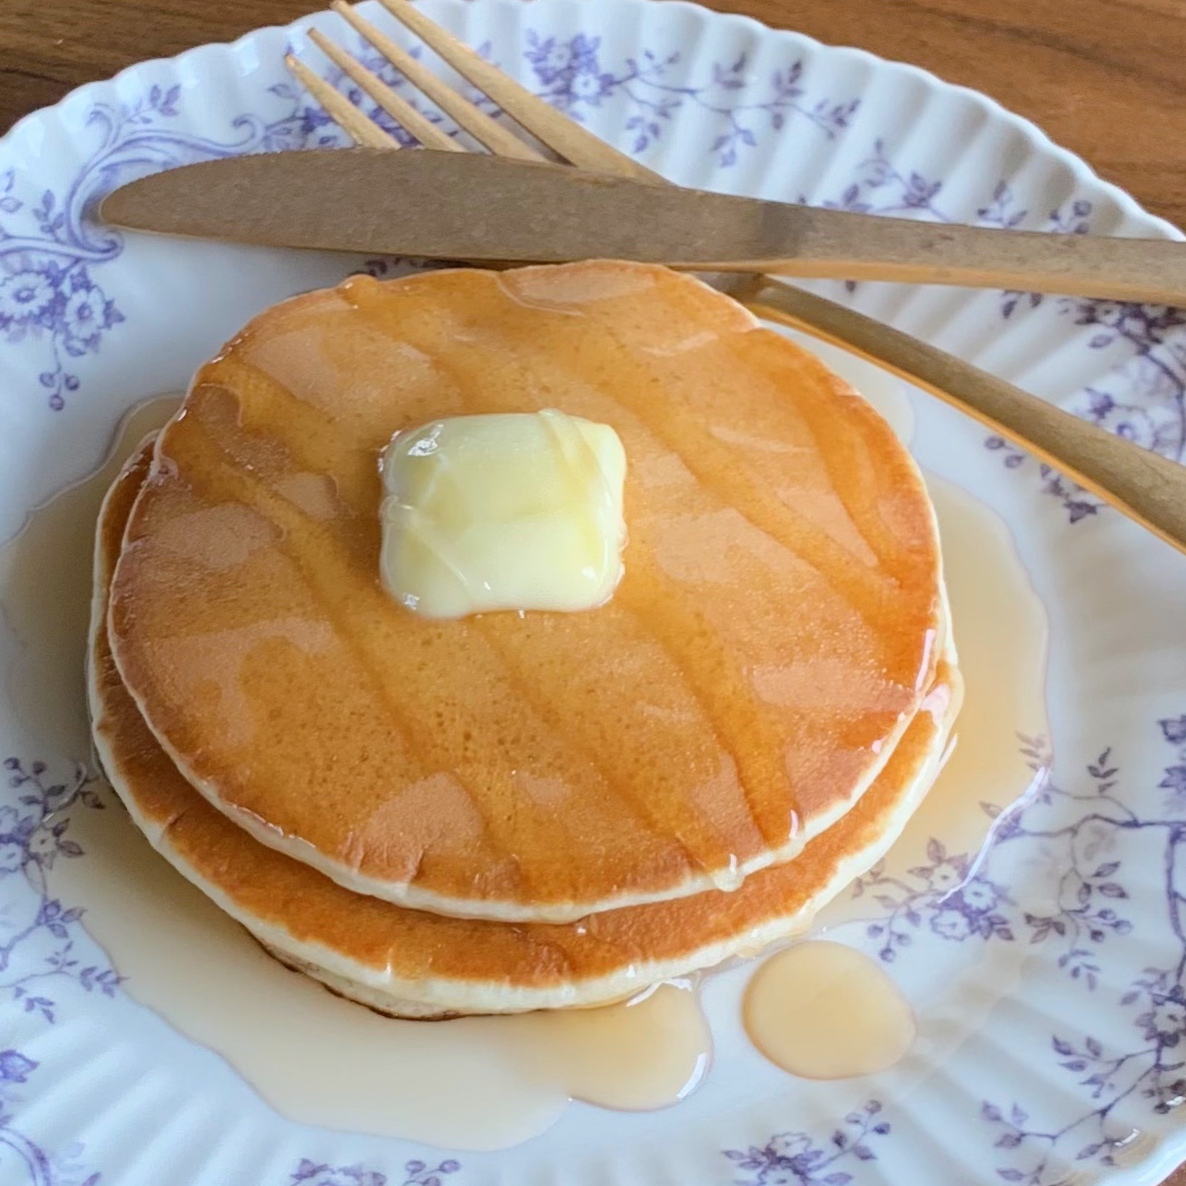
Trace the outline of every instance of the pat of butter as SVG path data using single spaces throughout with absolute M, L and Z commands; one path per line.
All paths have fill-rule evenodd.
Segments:
M 382 456 L 383 483 L 381 577 L 386 591 L 410 610 L 431 618 L 452 618 L 498 610 L 580 611 L 608 602 L 621 578 L 625 528 L 622 499 L 627 460 L 620 440 L 613 428 L 550 409 L 537 413 L 463 416 L 435 421 L 417 429 L 396 434 Z

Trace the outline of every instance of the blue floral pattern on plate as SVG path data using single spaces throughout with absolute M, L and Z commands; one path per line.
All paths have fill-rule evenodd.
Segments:
M 547 36 L 528 29 L 526 60 L 538 83 L 537 93 L 571 117 L 583 122 L 589 109 L 618 94 L 628 100 L 630 115 L 623 126 L 635 154 L 646 152 L 661 138 L 675 116 L 689 104 L 724 126 L 709 148 L 723 169 L 736 165 L 740 151 L 756 148 L 763 133 L 780 132 L 791 118 L 804 119 L 830 138 L 846 130 L 859 108 L 859 97 L 836 101 L 828 98 L 810 99 L 803 83 L 803 60 L 792 60 L 771 72 L 765 97 L 754 96 L 748 55 L 743 54 L 729 63 L 713 63 L 709 80 L 691 84 L 671 78 L 683 59 L 678 50 L 662 54 L 646 48 L 616 68 L 603 64 L 600 38 L 581 33 L 569 39 Z
M 418 1160 L 407 1161 L 399 1177 L 391 1177 L 381 1172 L 365 1168 L 362 1164 L 334 1167 L 303 1159 L 291 1175 L 289 1186 L 445 1186 L 445 1178 L 457 1173 L 462 1167 L 458 1161 L 449 1158 L 434 1165 Z
M 43 342 L 47 367 L 38 377 L 52 411 L 64 410 L 67 397 L 79 391 L 81 379 L 71 368 L 71 361 L 100 350 L 105 335 L 125 320 L 123 314 L 93 277 L 100 265 L 119 258 L 123 237 L 96 224 L 90 215 L 94 202 L 121 183 L 149 172 L 211 158 L 332 142 L 333 137 L 317 135 L 321 124 L 311 108 L 294 100 L 289 114 L 267 123 L 247 113 L 234 121 L 238 136 L 226 142 L 195 136 L 169 126 L 179 119 L 180 85 L 165 90 L 154 86 L 142 99 L 128 105 L 95 104 L 86 122 L 95 130 L 98 146 L 65 193 L 47 189 L 37 196 L 25 193 L 12 167 L 0 174 L 0 340 L 19 345 L 27 336 Z
M 83 963 L 73 950 L 84 907 L 63 904 L 49 895 L 46 875 L 57 860 L 81 858 L 83 850 L 69 835 L 71 809 L 103 809 L 88 771 L 77 764 L 61 782 L 48 781 L 46 764 L 36 760 L 26 768 L 19 759 L 10 757 L 4 763 L 9 793 L 0 800 L 0 891 L 6 878 L 23 878 L 33 893 L 20 901 L 21 910 L 0 909 L 0 1017 L 6 1008 L 34 1015 L 52 1026 L 57 1020 L 57 989 L 71 983 L 85 991 L 114 995 L 121 979 L 109 966 Z M 0 1150 L 7 1146 L 34 1186 L 95 1186 L 101 1176 L 81 1169 L 82 1147 L 76 1145 L 52 1154 L 41 1148 L 18 1128 L 17 1113 L 23 1089 L 40 1065 L 18 1049 L 0 1050 Z M 0 908 L 9 900 L 0 892 Z
M 1186 715 L 1158 722 L 1160 735 L 1176 752 L 1157 787 L 1168 790 L 1163 812 L 1146 818 L 1127 806 L 1118 792 L 1120 771 L 1108 749 L 1086 767 L 1086 787 L 1069 792 L 1049 782 L 1038 784 L 1028 797 L 1010 806 L 982 805 L 994 822 L 993 841 L 973 870 L 971 854 L 949 855 L 939 840 L 929 841 L 926 864 L 909 870 L 908 879 L 885 876 L 884 861 L 855 883 L 853 897 L 871 897 L 881 912 L 863 925 L 882 961 L 909 958 L 915 936 L 925 928 L 942 940 L 1050 944 L 1058 951 L 1056 964 L 1082 991 L 1097 992 L 1102 963 L 1109 958 L 1123 967 L 1125 952 L 1113 950 L 1116 941 L 1134 932 L 1126 911 L 1124 840 L 1130 834 L 1148 832 L 1161 838 L 1166 890 L 1166 924 L 1175 944 L 1164 967 L 1146 967 L 1117 1000 L 1115 1009 L 1126 1011 L 1133 1031 L 1131 1048 L 1109 1050 L 1093 1037 L 1050 1036 L 1050 1051 L 1095 1106 L 1053 1130 L 1030 1126 L 1030 1115 L 1014 1101 L 1008 1107 L 985 1100 L 981 1118 L 998 1131 L 995 1148 L 1017 1150 L 1026 1164 L 1001 1166 L 1001 1180 L 1047 1186 L 1064 1180 L 1068 1161 L 1115 1165 L 1115 1151 L 1133 1139 L 1131 1128 L 1109 1129 L 1109 1115 L 1130 1095 L 1145 1100 L 1151 1110 L 1162 1115 L 1186 1100 L 1186 932 L 1182 912 L 1186 897 L 1186 795 Z M 1036 912 L 1009 896 L 1006 877 L 994 882 L 993 869 L 1016 846 L 1041 846 L 1053 856 L 1052 909 Z M 1023 752 L 1037 772 L 1048 764 L 1041 739 L 1023 739 Z M 1088 829 L 1095 833 L 1090 844 L 1080 843 Z
M 877 1157 L 872 1145 L 876 1138 L 888 1136 L 892 1126 L 880 1116 L 882 1105 L 879 1100 L 870 1100 L 860 1112 L 850 1113 L 845 1118 L 843 1127 L 835 1129 L 829 1138 L 821 1141 L 804 1132 L 792 1131 L 776 1134 L 761 1149 L 755 1146 L 745 1150 L 725 1150 L 724 1155 L 740 1169 L 749 1172 L 750 1177 L 735 1180 L 737 1186 L 847 1186 L 854 1181 L 854 1176 L 843 1164 L 876 1161 Z
M 1186 331 L 1186 310 L 1126 302 L 1045 297 L 1042 293 L 1002 292 L 999 311 L 1005 322 L 1050 303 L 1075 325 L 1094 328 L 1087 345 L 1093 351 L 1120 347 L 1121 357 L 1100 381 L 1084 388 L 1071 403 L 1071 410 L 1106 429 L 1176 461 L 1186 461 Z M 921 217 L 940 222 L 959 221 L 943 208 L 944 180 L 897 167 L 879 137 L 840 196 L 820 203 L 829 208 L 902 217 Z M 1008 181 L 1001 179 L 975 212 L 976 223 L 1010 229 L 1040 229 L 1059 234 L 1089 234 L 1094 203 L 1084 198 L 1073 198 L 1041 218 L 1020 205 Z M 1000 454 L 1007 469 L 1035 466 L 1045 493 L 1061 501 L 1071 525 L 1100 512 L 1099 501 L 999 436 L 989 436 L 984 446 Z
M 0 1050 L 0 1170 L 4 1170 L 7 1160 L 2 1154 L 6 1148 L 26 1180 L 36 1186 L 97 1186 L 102 1180 L 101 1173 L 88 1171 L 80 1160 L 84 1152 L 80 1145 L 72 1145 L 52 1156 L 20 1132 L 15 1123 L 15 1109 L 21 1101 L 23 1088 L 35 1074 L 39 1064 L 16 1049 Z

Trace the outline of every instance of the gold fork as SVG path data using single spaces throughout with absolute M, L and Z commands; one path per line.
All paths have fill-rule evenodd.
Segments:
M 841 305 L 769 277 L 713 276 L 714 285 L 747 305 L 759 317 L 806 333 L 882 366 L 970 416 L 1032 454 L 1181 551 L 1186 552 L 1186 468 L 1108 432 L 925 343 Z M 662 184 L 666 180 L 572 121 L 427 18 L 407 0 L 379 0 L 385 10 L 538 141 L 570 165 Z M 342 0 L 334 0 L 331 8 L 454 123 L 491 153 L 523 160 L 545 160 L 544 154 L 459 94 L 388 35 Z M 308 37 L 351 80 L 425 149 L 466 152 L 466 148 L 369 70 L 313 28 Z M 292 54 L 285 61 L 295 76 L 357 145 L 398 150 L 401 144 Z

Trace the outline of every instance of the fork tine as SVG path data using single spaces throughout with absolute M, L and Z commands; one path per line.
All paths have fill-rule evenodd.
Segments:
M 358 145 L 383 149 L 397 149 L 401 147 L 398 141 L 376 125 L 335 89 L 310 70 L 293 55 L 288 53 L 285 58 L 286 65 L 291 73 L 325 110 L 331 117 Z
M 317 30 L 311 29 L 306 31 L 309 39 L 386 112 L 424 147 L 443 151 L 464 151 L 464 148 L 414 108 L 390 87 Z
M 455 91 L 413 57 L 397 43 L 360 15 L 344 0 L 334 0 L 331 7 L 382 54 L 407 80 L 455 122 L 494 154 L 524 160 L 543 160 L 543 154 L 538 152 Z
M 665 179 L 612 147 L 549 105 L 436 24 L 406 0 L 379 0 L 383 7 L 423 41 L 459 73 L 499 104 L 503 111 L 572 164 L 588 169 L 632 177 L 652 182 L 661 182 Z

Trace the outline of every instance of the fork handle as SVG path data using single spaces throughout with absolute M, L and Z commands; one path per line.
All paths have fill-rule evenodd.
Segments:
M 866 358 L 924 389 L 1035 456 L 1186 554 L 1186 467 L 1136 445 L 919 340 L 836 303 L 792 286 L 759 278 L 726 282 L 725 287 L 760 317 L 792 327 Z

